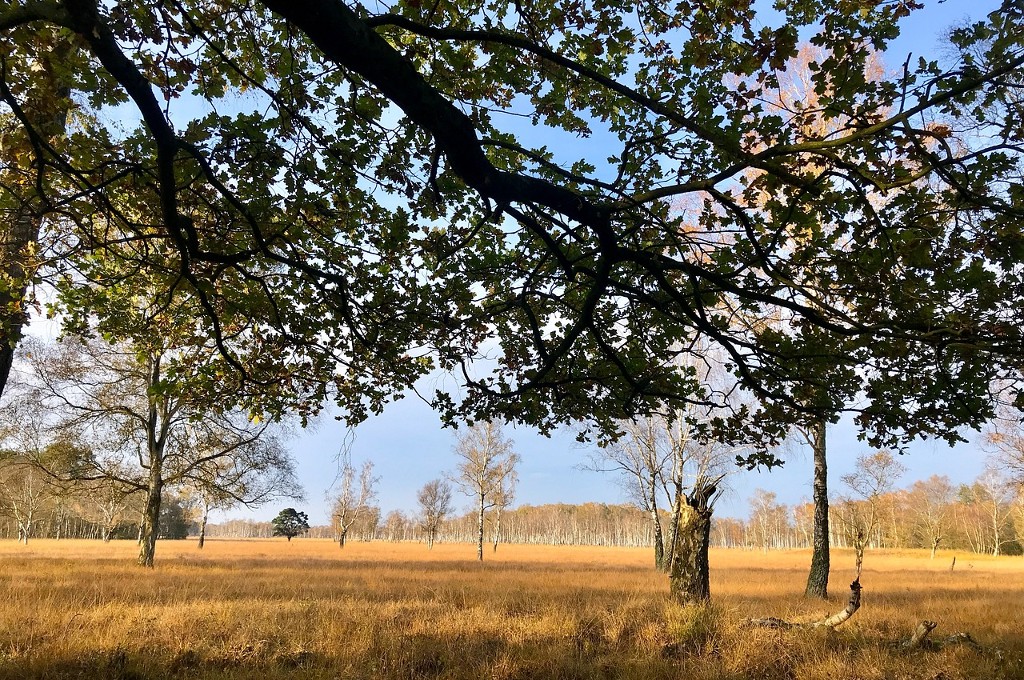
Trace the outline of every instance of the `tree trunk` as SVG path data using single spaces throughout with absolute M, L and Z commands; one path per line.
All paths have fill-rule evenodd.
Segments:
M 998 510 L 996 509 L 993 513 L 993 533 L 994 539 L 993 556 L 999 556 L 1001 543 L 1000 538 L 1000 528 L 997 514 Z
M 34 252 L 39 237 L 44 215 L 44 199 L 36 188 L 42 162 L 27 137 L 13 143 L 13 149 L 4 149 L 4 165 L 11 170 L 3 170 L 0 180 L 4 187 L 23 190 L 20 205 L 9 219 L 0 224 L 0 282 L 5 283 L 0 288 L 0 397 L 4 391 L 11 370 L 16 349 L 28 320 L 25 302 L 28 286 L 37 268 Z M 65 134 L 70 104 L 70 90 L 53 68 L 53 64 L 65 64 L 73 47 L 67 37 L 57 37 L 55 44 L 39 46 L 39 70 L 42 76 L 38 90 L 26 93 L 24 112 L 35 131 L 47 143 L 53 143 Z M 27 167 L 13 167 L 11 153 L 32 159 Z
M 657 506 L 657 480 L 653 474 L 649 482 L 649 489 L 650 489 L 648 501 L 651 516 L 654 544 L 654 557 L 656 570 L 664 570 L 666 566 L 663 533 Z
M 811 564 L 805 592 L 806 597 L 826 599 L 830 564 L 827 471 L 826 448 L 826 422 L 821 419 L 814 421 L 809 437 L 813 452 L 814 469 L 813 490 L 814 513 L 813 524 L 813 548 Z
M 209 504 L 204 501 L 204 509 L 201 521 L 198 543 L 198 549 L 203 549 L 205 542 L 205 534 L 208 522 Z
M 483 561 L 484 524 L 485 504 L 485 498 L 482 492 L 479 496 L 478 516 L 477 549 L 477 556 L 479 561 Z
M 663 570 L 667 572 L 670 570 L 677 548 L 680 516 L 682 506 L 685 502 L 685 498 L 681 481 L 677 480 L 674 483 L 674 490 L 675 496 L 673 500 L 673 507 L 670 528 L 669 538 L 666 553 L 663 557 Z
M 673 599 L 680 604 L 693 604 L 707 602 L 710 598 L 708 551 L 710 538 L 712 510 L 707 503 L 716 490 L 714 486 L 703 489 L 698 489 L 685 499 L 685 505 L 680 508 L 676 546 L 670 569 L 670 592 Z
M 495 527 L 493 537 L 493 545 L 492 552 L 496 552 L 500 538 L 501 518 L 501 506 L 497 506 L 496 508 Z
M 343 527 L 340 532 L 338 542 L 339 540 L 339 546 L 342 550 L 345 547 L 348 529 Z
M 937 537 L 933 539 L 931 549 L 931 554 L 929 558 L 934 559 L 936 555 L 937 548 L 942 538 Z
M 483 560 L 483 517 L 484 503 L 483 494 L 480 494 L 480 502 L 477 508 L 476 519 L 476 559 L 482 562 Z
M 156 542 L 159 531 L 159 520 L 163 482 L 161 466 L 158 458 L 152 456 L 150 464 L 149 482 L 141 532 L 141 544 L 138 562 L 141 566 L 153 568 Z

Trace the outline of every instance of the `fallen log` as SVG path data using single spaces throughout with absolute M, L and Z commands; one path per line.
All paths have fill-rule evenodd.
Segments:
M 862 587 L 858 578 L 853 581 L 850 586 L 851 592 L 846 607 L 838 612 L 821 620 L 812 622 L 789 622 L 779 618 L 771 617 L 760 619 L 748 619 L 747 624 L 751 626 L 785 629 L 802 628 L 835 628 L 850 619 L 860 607 Z
M 905 649 L 919 649 L 938 650 L 947 646 L 958 645 L 968 646 L 975 651 L 981 653 L 986 650 L 969 633 L 958 632 L 943 638 L 937 639 L 928 637 L 937 626 L 936 622 L 924 620 L 919 622 L 912 636 L 900 645 Z

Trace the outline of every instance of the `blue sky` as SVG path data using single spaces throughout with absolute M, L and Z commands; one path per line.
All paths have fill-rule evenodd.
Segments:
M 379 478 L 378 501 L 385 513 L 394 509 L 415 511 L 417 490 L 426 482 L 455 468 L 455 457 L 452 448 L 458 433 L 442 428 L 435 413 L 423 402 L 412 396 L 391 405 L 381 416 L 372 418 L 357 427 L 351 449 L 353 462 L 357 467 L 365 460 L 372 460 Z M 562 431 L 547 439 L 526 427 L 506 428 L 506 433 L 513 438 L 521 458 L 516 504 L 604 502 L 617 503 L 628 501 L 614 474 L 593 472 L 582 468 L 593 448 L 576 442 L 573 432 Z M 325 496 L 338 471 L 338 457 L 347 429 L 327 413 L 316 428 L 300 432 L 288 445 L 296 459 L 300 480 L 307 492 L 305 502 L 298 503 L 315 525 L 328 523 L 328 505 Z M 747 500 L 757 487 L 778 493 L 779 501 L 790 505 L 811 498 L 811 452 L 799 444 L 789 443 L 780 454 L 787 464 L 771 471 L 738 471 L 730 480 L 731 490 L 719 501 L 718 515 L 744 517 L 748 515 Z M 982 471 L 985 453 L 973 443 L 950 447 L 940 440 L 914 443 L 899 460 L 909 469 L 899 486 L 937 474 L 949 475 L 955 482 L 969 482 Z M 850 470 L 857 455 L 874 451 L 863 442 L 858 441 L 856 428 L 847 420 L 829 428 L 829 480 L 832 493 L 841 492 L 839 478 Z M 286 503 L 273 503 L 259 510 L 231 510 L 220 517 L 249 517 L 268 520 Z M 469 500 L 456 499 L 459 510 L 469 508 Z

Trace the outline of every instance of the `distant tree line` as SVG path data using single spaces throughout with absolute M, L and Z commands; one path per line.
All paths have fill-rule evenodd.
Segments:
M 900 548 L 949 549 L 989 554 L 1021 554 L 1024 547 L 1024 491 L 990 469 L 969 484 L 954 485 L 947 477 L 938 475 L 868 497 L 838 496 L 829 504 L 830 545 L 841 548 L 854 548 L 860 531 L 867 548 Z M 35 467 L 9 459 L 0 466 L 0 538 L 26 540 L 33 538 L 138 539 L 145 499 L 142 493 L 117 494 L 115 490 L 85 483 L 69 484 L 50 478 Z M 515 544 L 654 546 L 655 532 L 648 510 L 629 504 L 586 503 L 530 505 L 501 509 L 500 524 L 497 507 L 484 512 L 486 541 Z M 809 548 L 813 538 L 813 503 L 806 502 L 789 505 L 779 502 L 776 494 L 759 488 L 749 499 L 749 515 L 744 518 L 714 518 L 710 540 L 712 547 L 766 550 Z M 361 505 L 347 529 L 348 541 L 430 542 L 425 514 L 395 510 L 385 514 L 377 505 Z M 199 532 L 203 501 L 195 495 L 166 494 L 161 507 L 160 538 L 181 539 Z M 477 543 L 479 527 L 478 507 L 437 521 L 432 540 L 442 543 Z M 206 525 L 207 538 L 272 538 L 273 524 L 243 518 Z M 338 539 L 338 524 L 311 527 L 304 537 Z M 661 510 L 664 523 L 670 520 L 669 512 Z
M 1004 554 L 1020 555 L 1024 550 L 1024 494 L 987 471 L 970 484 L 953 485 L 946 476 L 935 476 L 913 483 L 910 487 L 889 491 L 870 500 L 845 497 L 832 500 L 829 510 L 830 541 L 833 547 L 856 548 L 859 531 L 867 548 L 924 548 L 933 551 L 947 549 L 997 555 Z M 810 547 L 812 535 L 813 504 L 805 503 L 789 506 L 778 502 L 774 493 L 758 489 L 750 500 L 750 516 L 744 519 L 725 518 L 713 523 L 712 544 L 718 547 L 739 547 L 766 550 Z M 864 520 L 872 513 L 875 519 L 870 522 Z
M 0 464 L 0 539 L 16 539 L 23 543 L 40 538 L 63 539 L 95 539 L 105 541 L 116 539 L 140 539 L 145 501 L 143 493 L 120 494 L 115 490 L 92 484 L 71 484 L 50 478 L 33 466 L 8 461 Z M 183 539 L 196 534 L 199 528 L 201 500 L 193 496 L 165 493 L 161 504 L 158 539 Z
M 1024 547 L 1024 493 L 989 470 L 970 484 L 955 485 L 946 477 L 937 475 L 868 499 L 841 495 L 830 502 L 831 545 L 840 548 L 854 548 L 860 530 L 867 548 L 922 548 L 936 551 L 946 549 L 979 553 L 1019 555 Z M 493 512 L 484 513 L 487 540 L 513 544 L 628 546 L 653 546 L 655 536 L 648 512 L 630 504 L 587 503 L 578 505 L 568 504 L 525 505 L 503 510 L 499 529 Z M 748 518 L 715 518 L 712 523 L 711 542 L 712 547 L 758 550 L 803 549 L 811 547 L 813 538 L 813 503 L 807 502 L 790 505 L 778 502 L 777 494 L 758 488 L 750 499 Z M 350 526 L 350 541 L 417 541 L 428 542 L 423 516 L 396 510 L 385 514 L 375 506 Z M 440 522 L 433 540 L 442 543 L 477 543 L 478 515 L 476 508 Z M 269 522 L 236 520 L 208 526 L 207 536 L 238 538 L 271 537 L 272 528 Z M 335 538 L 335 526 L 313 526 L 306 535 L 313 538 Z M 867 527 L 864 518 L 874 516 Z

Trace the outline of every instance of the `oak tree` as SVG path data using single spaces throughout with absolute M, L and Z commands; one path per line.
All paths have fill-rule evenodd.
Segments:
M 872 77 L 874 55 L 890 44 L 918 3 L 788 3 L 767 14 L 753 5 L 685 0 L 670 7 L 602 2 L 582 9 L 574 0 L 377 6 L 336 0 L 103 4 L 95 0 L 31 0 L 0 10 L 0 36 L 7 56 L 0 96 L 25 150 L 11 158 L 10 171 L 36 180 L 4 188 L 6 204 L 25 205 L 36 224 L 66 227 L 51 260 L 74 271 L 115 244 L 122 278 L 157 271 L 169 297 L 183 292 L 202 300 L 195 330 L 214 339 L 227 367 L 261 402 L 313 410 L 331 396 L 357 421 L 436 366 L 461 372 L 464 397 L 441 393 L 434 400 L 449 418 L 509 417 L 546 428 L 585 417 L 610 430 L 614 420 L 649 413 L 666 399 L 679 406 L 709 398 L 691 374 L 666 368 L 679 356 L 693 356 L 698 335 L 718 346 L 747 390 L 784 412 L 824 418 L 849 409 L 876 445 L 894 445 L 925 432 L 956 440 L 963 425 L 978 425 L 991 413 L 990 380 L 1020 375 L 1019 212 L 1021 9 L 1009 0 L 988 17 L 950 32 L 955 57 L 943 62 L 927 54 L 890 76 Z M 786 116 L 766 108 L 800 36 L 827 50 L 824 58 L 807 64 L 810 98 L 790 101 Z M 47 110 L 76 109 L 61 133 L 27 106 L 43 88 L 55 93 Z M 68 66 L 49 78 L 45 62 L 56 34 L 69 42 Z M 279 361 L 249 365 L 239 344 L 273 345 Z M 138 114 L 121 126 L 104 125 L 114 107 Z M 843 121 L 823 132 L 805 125 L 807 118 Z M 722 422 L 723 434 L 767 425 Z M 738 315 L 782 324 L 732 323 Z M 220 106 L 245 93 L 252 105 Z M 694 207 L 685 215 L 673 208 L 681 198 Z M 26 276 L 15 272 L 13 300 Z
M 284 536 L 289 542 L 292 538 L 308 531 L 309 530 L 308 517 L 306 513 L 297 511 L 292 508 L 286 508 L 281 511 L 271 521 L 274 536 Z

